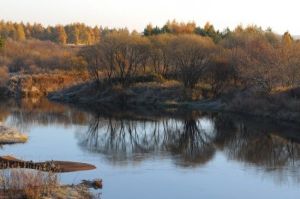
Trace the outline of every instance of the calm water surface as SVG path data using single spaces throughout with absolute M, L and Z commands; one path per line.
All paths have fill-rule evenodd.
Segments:
M 125 116 L 119 115 L 92 114 L 44 101 L 36 103 L 26 102 L 17 105 L 13 103 L 1 105 L 1 119 L 6 125 L 15 127 L 29 135 L 29 140 L 26 144 L 6 145 L 0 149 L 2 155 L 11 155 L 28 160 L 38 161 L 49 160 L 64 160 L 85 162 L 96 165 L 96 170 L 64 174 L 60 176 L 63 183 L 76 183 L 84 179 L 102 178 L 104 183 L 101 198 L 108 199 L 114 198 L 130 199 L 141 198 L 148 199 L 210 198 L 214 199 L 255 198 L 300 198 L 300 147 L 298 143 L 300 132 L 299 128 L 281 124 L 223 114 L 206 114 L 197 112 L 178 114 L 171 116 L 150 116 L 136 115 Z

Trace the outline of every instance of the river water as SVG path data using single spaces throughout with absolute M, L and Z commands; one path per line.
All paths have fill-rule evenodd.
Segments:
M 256 198 L 299 198 L 300 190 L 300 128 L 290 124 L 268 121 L 257 118 L 247 118 L 240 116 L 221 113 L 185 112 L 171 112 L 167 114 L 149 113 L 145 114 L 122 111 L 90 113 L 66 106 L 52 103 L 44 100 L 37 102 L 1 103 L 1 113 L 0 118 L 6 125 L 14 127 L 29 135 L 29 140 L 26 144 L 4 145 L 0 150 L 2 155 L 12 155 L 18 158 L 35 161 L 54 160 L 63 160 L 84 162 L 95 165 L 97 169 L 88 171 L 60 174 L 60 178 L 63 183 L 77 183 L 84 179 L 92 179 L 99 178 L 103 179 L 103 188 L 101 192 L 101 199 L 114 199 L 118 198 L 127 199 L 151 198 L 162 199 L 170 198 L 174 199 L 189 198 L 225 199 Z

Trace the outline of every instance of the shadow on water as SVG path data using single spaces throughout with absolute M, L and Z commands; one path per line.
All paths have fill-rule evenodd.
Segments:
M 218 152 L 224 153 L 228 160 L 233 160 L 267 173 L 297 172 L 300 167 L 300 127 L 292 124 L 263 120 L 259 118 L 248 118 L 237 115 L 222 113 L 207 113 L 194 111 L 170 110 L 162 113 L 149 111 L 144 115 L 139 112 L 120 110 L 106 110 L 90 113 L 58 104 L 53 104 L 46 100 L 38 103 L 26 102 L 13 103 L 9 105 L 2 105 L 0 118 L 9 118 L 12 125 L 26 128 L 33 125 L 49 125 L 56 123 L 67 125 L 77 124 L 86 126 L 85 130 L 76 133 L 76 139 L 83 150 L 101 154 L 112 164 L 122 165 L 130 163 L 138 163 L 149 158 L 168 157 L 172 159 L 175 165 L 182 167 L 195 167 L 204 165 L 211 161 Z

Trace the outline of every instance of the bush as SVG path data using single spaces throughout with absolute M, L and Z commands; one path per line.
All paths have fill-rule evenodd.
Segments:
M 84 70 L 86 65 L 83 59 L 77 58 L 77 52 L 80 47 L 63 47 L 57 44 L 47 41 L 32 40 L 28 40 L 20 42 L 9 40 L 7 40 L 5 48 L 0 54 L 0 66 L 4 65 L 8 66 L 9 72 L 16 73 L 16 72 L 31 73 L 45 72 L 55 70 L 57 69 L 62 70 L 73 71 Z

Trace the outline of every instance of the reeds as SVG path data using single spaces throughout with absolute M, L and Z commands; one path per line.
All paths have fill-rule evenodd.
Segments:
M 51 196 L 56 190 L 60 186 L 57 174 L 49 172 L 45 172 L 20 169 L 7 169 L 9 170 L 4 170 L 0 172 L 0 198 L 17 198 L 23 198 L 38 199 L 44 197 Z
M 62 185 L 59 180 L 59 176 L 57 174 L 50 172 L 45 172 L 33 170 L 25 169 L 8 169 L 0 171 L 0 199 L 87 199 L 100 198 L 101 193 L 95 194 L 90 193 L 90 186 L 83 183 L 76 185 Z

